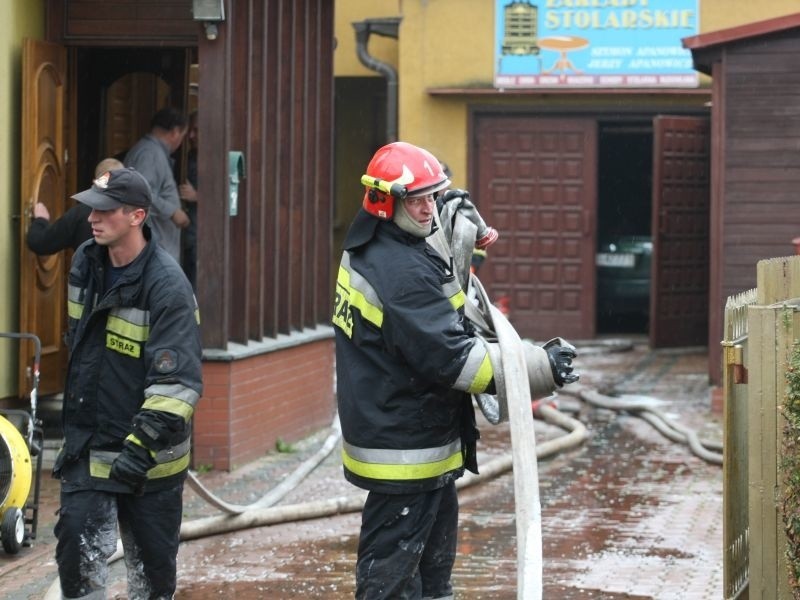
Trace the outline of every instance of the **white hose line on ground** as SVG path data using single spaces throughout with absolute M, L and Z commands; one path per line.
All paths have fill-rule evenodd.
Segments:
M 202 518 L 184 522 L 181 527 L 180 538 L 182 542 L 241 530 L 304 520 L 327 517 L 361 511 L 366 498 L 366 492 L 330 499 L 282 506 L 250 509 L 242 513 Z M 540 411 L 545 420 L 566 430 L 568 434 L 539 443 L 536 447 L 536 458 L 541 459 L 579 446 L 588 437 L 584 425 L 549 406 L 541 406 Z M 483 483 L 507 473 L 514 465 L 510 453 L 494 458 L 481 467 L 479 476 L 468 472 L 456 482 L 456 488 L 462 489 Z M 42 600 L 61 600 L 60 582 L 57 576 Z M 121 541 L 117 541 L 117 551 L 108 559 L 109 565 L 123 556 Z
M 625 411 L 640 417 L 655 427 L 659 432 L 672 441 L 687 444 L 692 452 L 700 458 L 710 463 L 721 465 L 723 460 L 722 453 L 713 451 L 722 449 L 720 442 L 701 441 L 694 431 L 670 419 L 660 411 L 654 407 L 652 403 L 635 399 L 616 398 L 602 394 L 594 389 L 581 386 L 574 386 L 562 393 L 575 396 L 594 406 L 615 411 Z
M 239 505 L 228 503 L 214 494 L 203 485 L 192 471 L 189 471 L 187 480 L 190 486 L 202 499 L 223 512 L 232 515 L 241 514 L 250 510 L 272 506 L 278 502 L 291 491 L 332 452 L 337 445 L 341 437 L 341 427 L 337 413 L 334 417 L 331 427 L 331 433 L 317 452 L 306 460 L 291 474 L 259 500 L 249 505 Z
M 184 541 L 243 529 L 324 517 L 360 511 L 368 493 L 364 492 L 330 499 L 280 506 L 255 509 L 234 516 L 226 515 L 207 517 L 184 522 L 181 527 L 181 540 Z M 580 422 L 560 414 L 553 422 L 569 431 L 566 435 L 538 444 L 536 448 L 536 458 L 542 458 L 579 446 L 586 437 L 586 429 Z M 469 472 L 456 481 L 456 488 L 461 489 L 488 481 L 508 472 L 514 466 L 512 456 L 507 454 L 492 459 L 481 467 L 479 476 Z M 548 420 L 558 411 L 550 407 L 541 407 L 547 409 Z

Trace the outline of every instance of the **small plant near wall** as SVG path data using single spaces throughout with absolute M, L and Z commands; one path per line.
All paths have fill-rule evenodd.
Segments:
M 782 506 L 782 516 L 788 544 L 787 556 L 789 583 L 793 599 L 800 600 L 800 341 L 795 340 L 786 373 L 787 386 L 784 404 L 778 408 L 785 418 L 782 442 L 781 466 L 783 483 Z

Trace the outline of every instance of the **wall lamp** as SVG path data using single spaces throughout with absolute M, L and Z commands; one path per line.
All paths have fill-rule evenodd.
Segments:
M 207 40 L 215 40 L 218 36 L 218 24 L 225 21 L 224 6 L 224 0 L 193 0 L 192 13 L 193 11 L 193 20 L 203 22 Z

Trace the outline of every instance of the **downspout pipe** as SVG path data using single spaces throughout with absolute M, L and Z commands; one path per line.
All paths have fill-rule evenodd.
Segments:
M 367 50 L 369 38 L 373 34 L 398 39 L 398 33 L 401 17 L 366 19 L 352 24 L 356 32 L 356 49 L 359 60 L 364 66 L 383 75 L 386 80 L 387 86 L 386 121 L 386 143 L 397 142 L 398 87 L 398 77 L 397 72 L 392 66 L 381 61 L 370 55 Z

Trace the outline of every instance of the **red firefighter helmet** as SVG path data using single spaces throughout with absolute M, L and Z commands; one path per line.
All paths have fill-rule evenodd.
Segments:
M 395 142 L 384 146 L 376 151 L 367 168 L 367 172 L 360 181 L 367 187 L 362 206 L 369 214 L 384 220 L 390 220 L 393 216 L 395 199 L 428 195 L 446 188 L 450 185 L 450 181 L 444 172 L 440 163 L 431 153 L 424 149 L 405 142 Z

